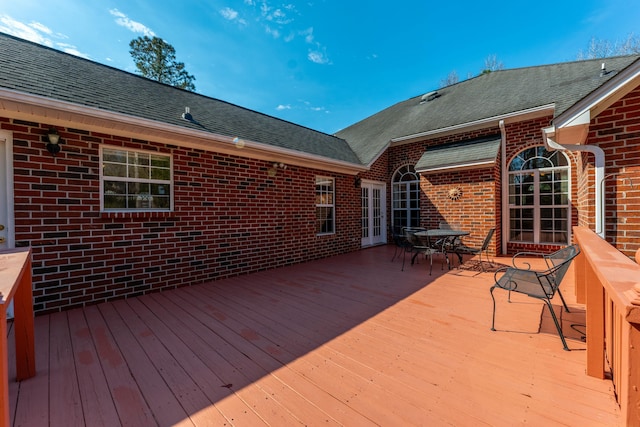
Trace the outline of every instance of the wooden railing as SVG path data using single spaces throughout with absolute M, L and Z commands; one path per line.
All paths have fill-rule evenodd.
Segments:
M 578 301 L 586 304 L 587 374 L 599 378 L 604 378 L 610 373 L 614 386 L 618 402 L 626 425 L 640 425 L 640 266 L 586 227 L 574 227 L 574 236 L 582 251 L 575 263 L 576 290 Z
M 13 300 L 14 304 L 14 323 L 16 370 L 18 381 L 35 376 L 34 319 L 32 289 L 31 254 L 29 248 L 9 251 L 0 251 L 0 334 L 1 338 L 0 349 L 0 427 L 10 426 L 8 360 L 7 341 L 7 321 L 6 316 L 9 303 Z

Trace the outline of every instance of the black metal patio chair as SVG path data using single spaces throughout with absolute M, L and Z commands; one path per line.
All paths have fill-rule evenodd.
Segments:
M 508 301 L 511 302 L 510 298 L 511 292 L 521 293 L 533 298 L 541 299 L 548 307 L 565 350 L 569 350 L 563 334 L 561 325 L 554 311 L 551 301 L 555 294 L 559 295 L 565 310 L 570 311 L 560 291 L 559 287 L 572 261 L 580 252 L 579 245 L 572 245 L 547 255 L 536 252 L 522 252 L 515 255 L 512 259 L 513 267 L 504 267 L 496 271 L 494 275 L 495 283 L 489 290 L 493 301 L 492 323 L 491 330 L 495 332 L 495 315 L 496 303 L 493 293 L 494 289 L 499 288 L 509 292 Z M 546 270 L 532 270 L 530 263 L 525 262 L 526 268 L 519 268 L 515 265 L 519 256 L 539 256 L 543 258 L 547 266 Z
M 395 247 L 394 254 L 391 261 L 394 261 L 399 252 L 405 252 L 409 250 L 411 246 L 407 240 L 406 236 L 404 232 L 403 227 L 394 227 L 393 230 L 392 236 Z
M 455 253 L 458 257 L 460 265 L 463 261 L 463 255 L 470 255 L 474 256 L 480 254 L 480 267 L 483 273 L 485 270 L 484 265 L 482 259 L 482 253 L 485 253 L 488 264 L 492 264 L 489 258 L 488 249 L 491 240 L 495 232 L 495 228 L 491 228 L 483 240 L 481 245 L 478 247 L 472 247 L 462 244 L 454 244 L 448 252 Z

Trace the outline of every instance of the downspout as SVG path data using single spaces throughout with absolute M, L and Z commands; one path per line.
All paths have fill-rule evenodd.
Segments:
M 504 120 L 499 120 L 499 126 L 501 134 L 501 188 L 501 212 L 502 210 L 500 232 L 502 244 L 501 245 L 501 255 L 507 255 L 507 247 L 508 237 L 504 227 L 502 226 L 509 217 L 508 204 L 508 174 L 506 168 L 506 133 Z
M 587 152 L 593 154 L 595 158 L 595 227 L 596 225 L 595 233 L 604 239 L 605 238 L 604 215 L 604 187 L 605 155 L 603 150 L 599 146 L 583 145 L 560 144 L 552 140 L 549 135 L 555 133 L 555 129 L 552 127 L 543 130 L 543 139 L 547 147 L 553 150 Z

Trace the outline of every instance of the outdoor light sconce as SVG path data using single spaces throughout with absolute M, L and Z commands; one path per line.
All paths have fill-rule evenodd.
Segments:
M 362 181 L 360 177 L 356 176 L 354 182 L 354 184 L 355 188 L 359 188 L 361 187 L 361 183 Z
M 276 162 L 274 163 L 273 163 L 272 167 L 268 169 L 268 175 L 271 177 L 275 177 L 277 174 L 277 170 L 280 169 L 286 170 L 287 169 L 287 165 L 283 163 L 280 163 Z
M 59 144 L 60 142 L 60 136 L 55 128 L 51 128 L 47 135 L 48 142 L 46 146 L 47 151 L 51 153 L 54 156 L 60 152 L 61 148 Z

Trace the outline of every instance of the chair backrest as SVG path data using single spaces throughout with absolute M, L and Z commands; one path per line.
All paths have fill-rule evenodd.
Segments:
M 553 276 L 553 281 L 556 288 L 560 285 L 573 259 L 580 253 L 580 249 L 578 245 L 572 245 L 545 256 L 547 258 L 553 263 L 553 267 L 548 270 L 549 274 Z
M 481 247 L 481 251 L 486 251 L 493 236 L 495 232 L 495 228 L 491 228 L 493 229 L 490 229 L 485 238 L 483 242 Z
M 571 245 L 550 254 L 544 255 L 545 259 L 551 262 L 552 265 L 557 265 L 571 258 L 571 259 L 578 255 L 579 251 L 578 245 Z

